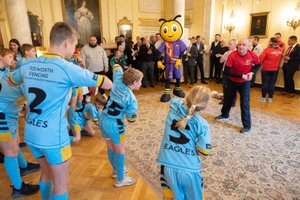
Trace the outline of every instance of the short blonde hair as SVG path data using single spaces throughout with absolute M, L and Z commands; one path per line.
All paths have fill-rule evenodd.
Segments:
M 211 97 L 209 88 L 204 86 L 194 86 L 189 92 L 185 99 L 187 101 L 185 102 L 188 108 L 188 115 L 176 123 L 176 127 L 178 127 L 182 129 L 185 129 L 188 119 L 198 112 L 205 109 L 208 105 Z
M 143 77 L 143 73 L 140 71 L 136 69 L 132 68 L 128 68 L 123 74 L 123 83 L 128 86 L 133 84 L 135 82 L 133 81 L 138 81 Z

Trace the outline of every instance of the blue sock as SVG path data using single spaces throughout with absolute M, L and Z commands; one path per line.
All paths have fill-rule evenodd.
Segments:
M 20 148 L 19 146 L 18 151 L 18 158 L 17 156 L 19 167 L 23 169 L 27 167 L 28 164 L 24 157 Z
M 112 164 L 113 170 L 117 170 L 116 169 L 114 162 L 115 153 L 112 149 L 108 148 L 108 158 L 110 162 L 111 166 Z
M 64 192 L 66 193 L 59 195 L 55 195 L 57 194 L 52 193 L 51 200 L 68 200 L 68 192 Z
M 9 177 L 15 189 L 21 189 L 22 185 L 22 181 L 23 182 L 21 178 L 19 168 L 18 161 L 17 157 L 6 157 L 5 155 L 4 160 L 4 166 Z
M 69 136 L 70 139 L 70 143 L 72 143 L 74 139 L 74 137 L 73 136 Z
M 117 172 L 117 180 L 119 181 L 123 180 L 124 176 L 124 171 L 125 159 L 125 155 L 123 154 L 119 154 L 115 153 L 114 160 L 115 165 Z
M 52 192 L 52 181 L 46 182 L 44 182 L 40 180 L 39 184 L 40 188 L 41 196 L 42 196 L 42 200 L 50 200 L 50 199 Z
M 68 110 L 68 119 L 72 116 L 75 110 L 74 107 L 71 106 Z
M 82 107 L 82 102 L 77 101 L 77 109 L 83 108 Z

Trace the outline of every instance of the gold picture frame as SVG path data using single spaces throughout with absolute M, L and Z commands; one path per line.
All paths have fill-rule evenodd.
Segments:
M 78 47 L 80 48 L 87 44 L 89 36 L 96 35 L 99 45 L 102 39 L 101 8 L 101 0 L 61 0 L 63 9 L 62 8 L 63 13 L 63 17 L 65 22 L 70 25 L 78 32 L 79 36 Z
M 250 36 L 252 36 L 267 37 L 268 33 L 268 16 L 269 12 L 263 12 L 261 13 L 253 13 L 249 15 L 251 15 L 250 32 Z

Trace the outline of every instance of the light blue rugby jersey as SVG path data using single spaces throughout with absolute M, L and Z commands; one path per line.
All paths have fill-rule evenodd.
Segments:
M 69 137 L 67 127 L 67 120 L 65 115 L 71 92 L 71 87 L 75 86 L 101 86 L 104 80 L 103 76 L 96 75 L 72 63 L 67 61 L 59 56 L 54 54 L 44 54 L 44 55 L 35 59 L 26 60 L 20 69 L 11 74 L 10 78 L 13 83 L 23 83 L 24 87 L 24 92 L 28 102 L 27 106 L 29 111 L 26 117 L 25 134 L 24 140 L 29 144 L 38 148 L 59 148 L 69 143 Z
M 8 68 L 6 66 L 3 71 L 3 76 L 0 80 L 0 112 L 13 118 L 17 119 L 18 117 L 19 108 L 16 104 L 16 100 L 21 96 L 23 95 L 23 91 L 21 86 L 12 87 L 8 85 L 7 81 L 9 77 L 10 72 Z
M 99 117 L 99 114 L 97 109 L 95 105 L 90 103 L 84 106 L 83 110 L 77 111 L 74 112 L 70 119 L 70 121 L 72 121 L 76 122 L 78 120 L 87 120 L 98 121 Z
M 210 130 L 207 121 L 198 114 L 196 114 L 188 120 L 185 130 L 175 128 L 175 123 L 187 115 L 187 110 L 184 106 L 183 102 L 177 97 L 174 97 L 170 103 L 170 109 L 166 121 L 165 130 L 157 160 L 158 163 L 162 165 L 174 168 L 191 171 L 192 172 L 197 172 L 201 169 L 201 165 L 200 160 L 197 154 L 197 150 L 198 151 L 206 155 L 210 153 L 211 148 L 210 135 Z
M 119 119 L 123 119 L 126 113 L 126 118 L 131 122 L 135 121 L 137 109 L 138 109 L 138 104 L 135 96 L 131 89 L 123 83 L 122 79 L 123 77 L 123 72 L 121 66 L 117 66 L 113 68 L 113 86 L 111 90 L 109 98 L 105 107 L 102 112 L 103 116 L 107 116 L 111 118 Z

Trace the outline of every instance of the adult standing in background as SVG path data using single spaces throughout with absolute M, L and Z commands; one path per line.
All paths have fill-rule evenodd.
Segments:
M 215 56 L 218 54 L 219 54 L 221 48 L 221 44 L 220 40 L 221 38 L 220 34 L 215 34 L 215 41 L 211 43 L 210 54 L 211 54 L 210 57 L 210 74 L 209 78 L 211 79 L 216 78 L 216 70 L 214 73 L 214 69 L 219 61 L 219 59 Z
M 282 33 L 279 32 L 275 33 L 274 37 L 277 38 L 277 44 L 278 44 L 281 49 L 282 47 L 283 53 L 285 50 L 285 45 L 286 47 L 285 43 L 281 40 L 281 34 Z
M 193 87 L 193 85 L 195 82 L 195 77 L 194 73 L 195 71 L 196 59 L 198 55 L 198 51 L 196 46 L 193 43 L 195 42 L 195 38 L 193 37 L 191 38 L 190 39 L 190 45 L 188 46 L 186 51 L 182 58 L 183 62 L 184 74 L 184 82 L 187 86 L 188 82 L 188 75 L 190 75 L 190 87 Z
M 260 100 L 260 101 L 265 102 L 266 102 L 266 96 L 268 92 L 268 102 L 272 102 L 272 100 L 275 88 L 275 85 L 278 73 L 278 69 L 282 55 L 282 48 L 278 45 L 276 37 L 272 37 L 269 42 L 269 46 L 265 49 L 259 57 L 262 63 L 262 92 L 262 96 Z
M 229 77 L 228 86 L 224 92 L 224 103 L 221 112 L 222 114 L 216 117 L 216 120 L 228 120 L 231 107 L 234 97 L 237 91 L 239 92 L 240 96 L 241 112 L 241 116 L 243 127 L 240 131 L 241 133 L 246 134 L 250 132 L 251 126 L 250 103 L 250 81 L 255 73 L 260 67 L 260 60 L 256 54 L 249 50 L 250 45 L 250 41 L 247 39 L 241 39 L 238 44 L 238 50 L 231 53 L 228 58 L 225 66 L 224 73 Z
M 89 43 L 87 44 L 81 49 L 80 54 L 82 61 L 83 66 L 90 71 L 96 73 L 94 74 L 99 74 L 104 75 L 108 70 L 108 60 L 107 55 L 104 49 L 97 44 L 97 40 L 96 36 L 93 35 L 89 37 Z M 100 92 L 102 94 L 105 92 L 101 89 Z M 89 101 L 89 99 L 86 100 Z
M 252 51 L 258 56 L 260 56 L 262 54 L 263 50 L 263 48 L 261 44 L 259 44 L 259 37 L 257 36 L 253 36 L 252 43 Z M 255 83 L 256 76 L 255 73 L 251 80 L 251 87 L 253 87 Z
M 295 96 L 295 84 L 293 78 L 295 73 L 299 70 L 300 62 L 300 46 L 297 42 L 297 37 L 294 35 L 289 37 L 288 42 L 289 47 L 286 52 L 284 58 L 283 70 L 284 76 L 284 87 L 285 91 L 288 95 L 286 96 L 289 98 L 291 98 Z
M 193 45 L 197 47 L 197 56 L 196 61 L 200 71 L 201 81 L 201 83 L 206 84 L 208 83 L 205 81 L 204 70 L 203 59 L 203 55 L 205 50 L 203 42 L 201 41 L 201 37 L 202 36 L 198 35 L 196 37 L 196 41 Z M 197 82 L 197 68 L 195 68 L 195 82 Z
M 79 40 L 79 44 L 84 45 L 88 42 L 89 36 L 92 34 L 91 29 L 92 31 L 92 26 L 91 22 L 94 18 L 94 16 L 92 12 L 86 7 L 87 5 L 86 0 L 82 1 L 81 7 L 76 10 L 74 16 L 75 20 L 76 18 L 78 29 L 78 33 L 80 37 Z
M 215 72 L 216 83 L 220 83 L 221 81 L 221 74 L 223 66 L 223 65 L 220 61 L 221 57 L 229 50 L 229 46 L 228 48 L 226 40 L 223 39 L 221 42 L 221 48 L 218 54 L 216 54 L 217 61 L 215 67 L 216 65 Z
M 149 83 L 151 87 L 154 87 L 154 57 L 155 47 L 150 43 L 150 39 L 147 35 L 147 37 L 145 37 L 144 43 L 141 47 L 140 49 L 141 65 L 142 63 L 141 68 L 144 76 L 143 79 L 142 84 L 144 88 L 147 88 L 149 85 Z

